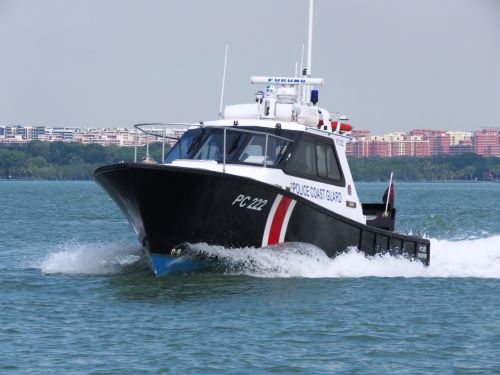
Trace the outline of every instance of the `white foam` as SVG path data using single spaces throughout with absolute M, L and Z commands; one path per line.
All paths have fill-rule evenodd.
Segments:
M 427 271 L 429 276 L 440 277 L 471 277 L 494 278 L 500 278 L 500 236 L 491 236 L 493 237 L 477 239 L 457 241 L 437 240 L 431 240 L 431 265 Z
M 452 241 L 431 239 L 431 260 L 429 268 L 424 266 L 419 262 L 388 255 L 369 257 L 355 250 L 351 250 L 333 259 L 328 258 L 323 251 L 311 245 L 305 244 L 291 244 L 275 248 L 271 247 L 260 249 L 249 248 L 239 249 L 227 249 L 220 247 L 203 244 L 191 245 L 194 251 L 222 260 L 223 265 L 228 273 L 240 273 L 260 277 L 296 277 L 319 278 L 354 277 L 463 277 L 500 278 L 500 235 L 488 238 L 458 241 Z
M 61 246 L 61 248 L 49 254 L 43 259 L 38 262 L 34 265 L 44 273 L 51 274 L 57 273 L 70 274 L 83 274 L 102 275 L 118 273 L 131 269 L 143 268 L 145 263 L 143 250 L 138 246 L 134 246 L 114 243 L 110 244 L 82 244 L 68 243 Z
M 500 278 L 500 235 L 487 238 L 456 241 L 431 239 L 431 261 L 429 267 L 425 267 L 419 262 L 388 255 L 376 256 L 368 258 L 363 254 L 355 250 L 351 250 L 333 259 L 328 258 L 322 250 L 310 244 L 297 243 L 261 248 L 247 248 L 231 249 L 203 244 L 190 245 L 191 252 L 218 259 L 221 269 L 230 274 L 244 274 L 259 277 L 273 278 L 284 277 L 325 278 L 390 277 L 457 277 Z M 143 249 L 137 245 L 123 244 L 81 244 L 67 243 L 35 264 L 43 273 L 84 274 L 104 275 L 128 271 L 145 270 L 148 266 Z

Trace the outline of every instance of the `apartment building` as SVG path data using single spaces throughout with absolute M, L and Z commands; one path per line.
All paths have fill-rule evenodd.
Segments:
M 383 135 L 372 135 L 369 130 L 353 130 L 351 134 L 353 141 L 347 144 L 347 155 L 355 157 L 392 157 L 409 156 L 422 157 L 445 154 L 457 154 L 473 152 L 483 156 L 493 156 L 500 157 L 500 128 L 484 128 L 478 131 L 471 132 L 463 131 L 450 131 L 426 129 L 415 129 L 408 132 L 394 132 Z M 78 128 L 60 127 L 26 126 L 15 125 L 13 126 L 0 126 L 0 143 L 13 144 L 19 144 L 26 143 L 32 140 L 74 142 L 85 144 L 98 144 L 104 146 L 112 145 L 121 147 L 142 146 L 149 143 L 162 141 L 160 135 L 165 134 L 166 138 L 165 143 L 173 146 L 187 129 L 161 127 L 149 130 L 158 136 L 148 135 L 133 128 Z
M 499 128 L 484 128 L 479 131 L 475 131 L 473 137 L 472 144 L 473 152 L 480 155 L 485 156 L 493 156 L 500 157 L 500 133 Z
M 0 126 L 0 143 L 15 144 L 19 144 L 26 143 L 32 140 L 38 140 L 50 142 L 60 141 L 67 142 L 73 142 L 85 144 L 98 144 L 104 146 L 110 146 L 112 145 L 122 147 L 141 146 L 147 143 L 157 142 L 161 141 L 161 137 L 157 136 L 148 135 L 133 128 L 84 128 L 25 126 Z M 172 146 L 181 135 L 188 129 L 184 128 L 160 128 L 151 130 L 160 135 L 164 133 L 167 137 L 165 143 Z
M 410 156 L 424 157 L 430 155 L 429 142 L 420 135 L 412 135 L 401 132 L 390 133 L 385 135 L 371 135 L 366 131 L 360 131 L 353 133 L 354 141 L 348 144 L 346 151 L 348 155 L 356 157 L 387 157 Z
M 371 135 L 369 131 L 363 130 L 352 131 L 353 141 L 347 145 L 347 154 L 354 157 L 366 157 L 375 156 L 382 157 L 415 156 L 420 157 L 447 154 L 455 155 L 457 154 L 473 152 L 483 156 L 493 156 L 500 157 L 500 128 L 484 128 L 476 132 L 458 131 L 449 131 L 426 129 L 415 129 L 408 132 L 395 132 L 383 135 Z

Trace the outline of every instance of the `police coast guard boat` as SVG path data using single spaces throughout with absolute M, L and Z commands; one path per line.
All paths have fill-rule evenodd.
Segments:
M 353 247 L 369 255 L 389 252 L 429 264 L 431 243 L 426 239 L 394 232 L 396 210 L 389 193 L 384 203 L 362 204 L 359 199 L 346 157 L 346 145 L 350 140 L 351 126 L 318 105 L 318 92 L 315 87 L 323 85 L 323 79 L 311 77 L 312 3 L 310 0 L 307 66 L 299 77 L 251 77 L 251 83 L 264 86 L 264 91 L 258 91 L 252 104 L 227 105 L 218 120 L 185 125 L 189 127 L 160 164 L 142 163 L 123 163 L 101 167 L 95 170 L 94 177 L 126 215 L 140 242 L 148 250 L 156 276 L 203 268 L 210 264 L 202 256 L 187 252 L 188 244 L 204 243 L 232 248 L 251 247 L 257 252 L 263 247 L 292 242 L 311 243 L 322 249 L 331 258 Z M 157 136 L 163 133 L 151 131 L 151 126 L 138 125 L 137 128 Z

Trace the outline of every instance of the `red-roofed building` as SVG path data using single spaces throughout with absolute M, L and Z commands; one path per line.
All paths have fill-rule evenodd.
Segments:
M 477 154 L 484 156 L 495 156 L 500 157 L 500 135 L 499 128 L 483 128 L 482 130 L 474 132 L 473 139 L 472 138 L 473 151 Z

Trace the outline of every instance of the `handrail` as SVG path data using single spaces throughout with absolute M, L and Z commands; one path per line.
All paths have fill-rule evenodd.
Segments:
M 265 153 L 264 157 L 263 166 L 265 169 L 267 166 L 267 156 L 268 142 L 269 134 L 266 134 L 265 143 Z
M 235 126 L 224 126 L 210 125 L 206 125 L 202 123 L 143 123 L 139 124 L 135 124 L 134 127 L 143 133 L 158 137 L 162 137 L 162 134 L 155 133 L 141 128 L 141 126 L 161 126 L 184 127 L 197 127 L 212 128 L 216 129 L 225 128 L 234 131 L 249 133 L 260 135 L 271 135 L 269 136 L 292 142 L 294 142 L 293 140 L 288 138 L 272 134 L 266 132 L 247 129 L 243 129 Z M 178 138 L 166 136 L 166 138 L 175 139 L 180 139 Z
M 205 127 L 203 128 L 219 129 L 223 128 L 227 129 L 231 131 L 261 135 L 269 136 L 271 137 L 280 139 L 291 142 L 294 142 L 294 140 L 285 137 L 272 134 L 266 132 L 247 129 L 242 129 L 238 127 L 234 126 L 219 126 L 207 125 L 202 127 Z M 194 126 L 198 125 L 200 124 L 194 124 L 196 125 Z
M 225 126 L 223 134 L 223 173 L 225 173 L 226 159 L 226 145 L 227 133 L 227 129 Z
M 166 127 L 184 127 L 203 126 L 203 124 L 185 123 L 142 123 L 133 125 L 135 128 L 145 134 L 150 135 L 157 137 L 172 139 L 178 139 L 180 138 L 172 137 L 164 135 Z M 154 131 L 140 128 L 147 126 L 158 126 L 162 129 L 160 134 L 154 132 L 156 131 L 160 131 L 159 129 Z
M 201 126 L 201 124 L 181 123 L 142 123 L 140 124 L 135 124 L 134 127 L 135 128 L 148 136 L 149 135 L 156 137 L 161 137 L 162 141 L 162 164 L 165 158 L 165 139 L 172 139 L 177 141 L 181 138 L 177 137 L 166 136 L 166 126 L 177 127 L 191 127 L 196 125 Z M 155 132 L 160 130 L 149 131 L 141 128 L 146 126 L 161 126 L 161 135 Z M 136 161 L 136 155 L 133 160 Z

